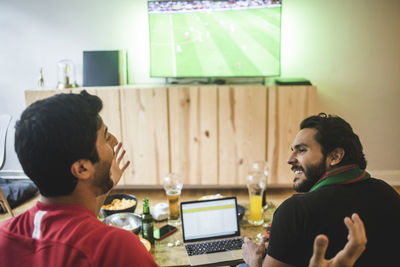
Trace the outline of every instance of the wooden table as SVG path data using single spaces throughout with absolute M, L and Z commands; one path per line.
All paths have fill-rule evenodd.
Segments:
M 182 233 L 181 227 L 178 227 L 178 231 L 171 235 L 160 241 L 155 241 L 155 243 L 150 251 L 156 262 L 160 266 L 190 266 L 183 244 Z M 246 211 L 243 218 L 240 222 L 240 229 L 242 237 L 248 237 L 254 240 L 256 240 L 258 234 L 264 235 L 265 231 L 265 227 L 263 225 L 259 226 L 254 226 L 249 224 L 247 220 L 248 218 L 248 206 L 245 205 Z M 276 208 L 273 203 L 268 203 L 268 209 L 264 211 L 263 216 L 265 223 L 271 223 L 273 214 Z M 218 264 L 212 264 L 212 266 L 222 266 L 239 264 L 242 261 L 237 261 L 233 262 L 226 262 Z M 164 222 L 162 223 L 156 223 L 155 227 L 160 227 L 166 223 Z

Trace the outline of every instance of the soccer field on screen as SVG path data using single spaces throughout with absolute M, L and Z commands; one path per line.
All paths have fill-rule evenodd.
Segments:
M 150 40 L 151 66 L 151 77 L 233 77 L 276 76 L 280 74 L 280 29 L 281 7 L 268 8 L 212 11 L 197 11 L 182 13 L 165 13 L 149 14 Z

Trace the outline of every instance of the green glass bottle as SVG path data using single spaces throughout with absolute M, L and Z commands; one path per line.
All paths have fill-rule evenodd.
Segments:
M 143 206 L 142 225 L 142 236 L 143 238 L 148 240 L 151 244 L 154 244 L 154 237 L 153 233 L 154 229 L 154 220 L 151 214 L 150 213 L 149 202 L 148 198 L 144 198 L 143 201 Z

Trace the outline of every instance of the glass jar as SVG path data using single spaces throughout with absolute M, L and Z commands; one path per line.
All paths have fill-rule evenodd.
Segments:
M 66 60 L 62 60 L 57 63 L 58 71 L 58 78 L 57 89 L 60 89 L 73 88 L 77 87 L 75 73 L 75 68 L 73 62 L 69 60 L 65 59 Z

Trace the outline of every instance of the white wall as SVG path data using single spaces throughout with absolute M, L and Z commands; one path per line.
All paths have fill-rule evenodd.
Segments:
M 398 140 L 400 136 L 400 108 L 398 104 L 400 97 L 400 1 L 396 0 L 377 1 L 371 0 L 346 0 L 326 1 L 304 0 L 284 0 L 282 27 L 282 76 L 291 77 L 307 77 L 318 87 L 319 99 L 319 110 L 342 116 L 352 124 L 354 129 L 359 135 L 364 146 L 370 169 L 373 173 L 400 180 L 400 157 L 396 156 L 400 148 Z M 54 88 L 57 82 L 57 61 L 67 58 L 76 64 L 78 84 L 82 84 L 82 50 L 128 49 L 130 74 L 130 80 L 137 84 L 163 83 L 163 79 L 153 79 L 149 77 L 149 51 L 146 0 L 73 0 L 69 1 L 51 0 L 1 0 L 0 5 L 0 113 L 9 113 L 15 117 L 19 116 L 24 107 L 24 90 L 36 87 L 40 68 L 43 67 L 46 87 Z M 15 155 L 10 155 L 8 159 L 6 168 L 19 168 Z M 11 137 L 7 152 L 13 151 Z
M 400 147 L 399 139 L 400 135 L 400 21 L 400 1 L 396 0 L 375 1 L 371 0 L 351 0 L 321 1 L 305 0 L 301 1 L 287 0 L 283 10 L 284 16 L 282 24 L 282 65 L 283 75 L 292 76 L 300 75 L 309 78 L 318 87 L 319 101 L 319 110 L 336 114 L 343 117 L 352 125 L 354 130 L 359 136 L 364 147 L 368 164 L 368 169 L 374 174 L 388 180 L 395 180 L 400 184 L 400 158 L 398 154 Z

